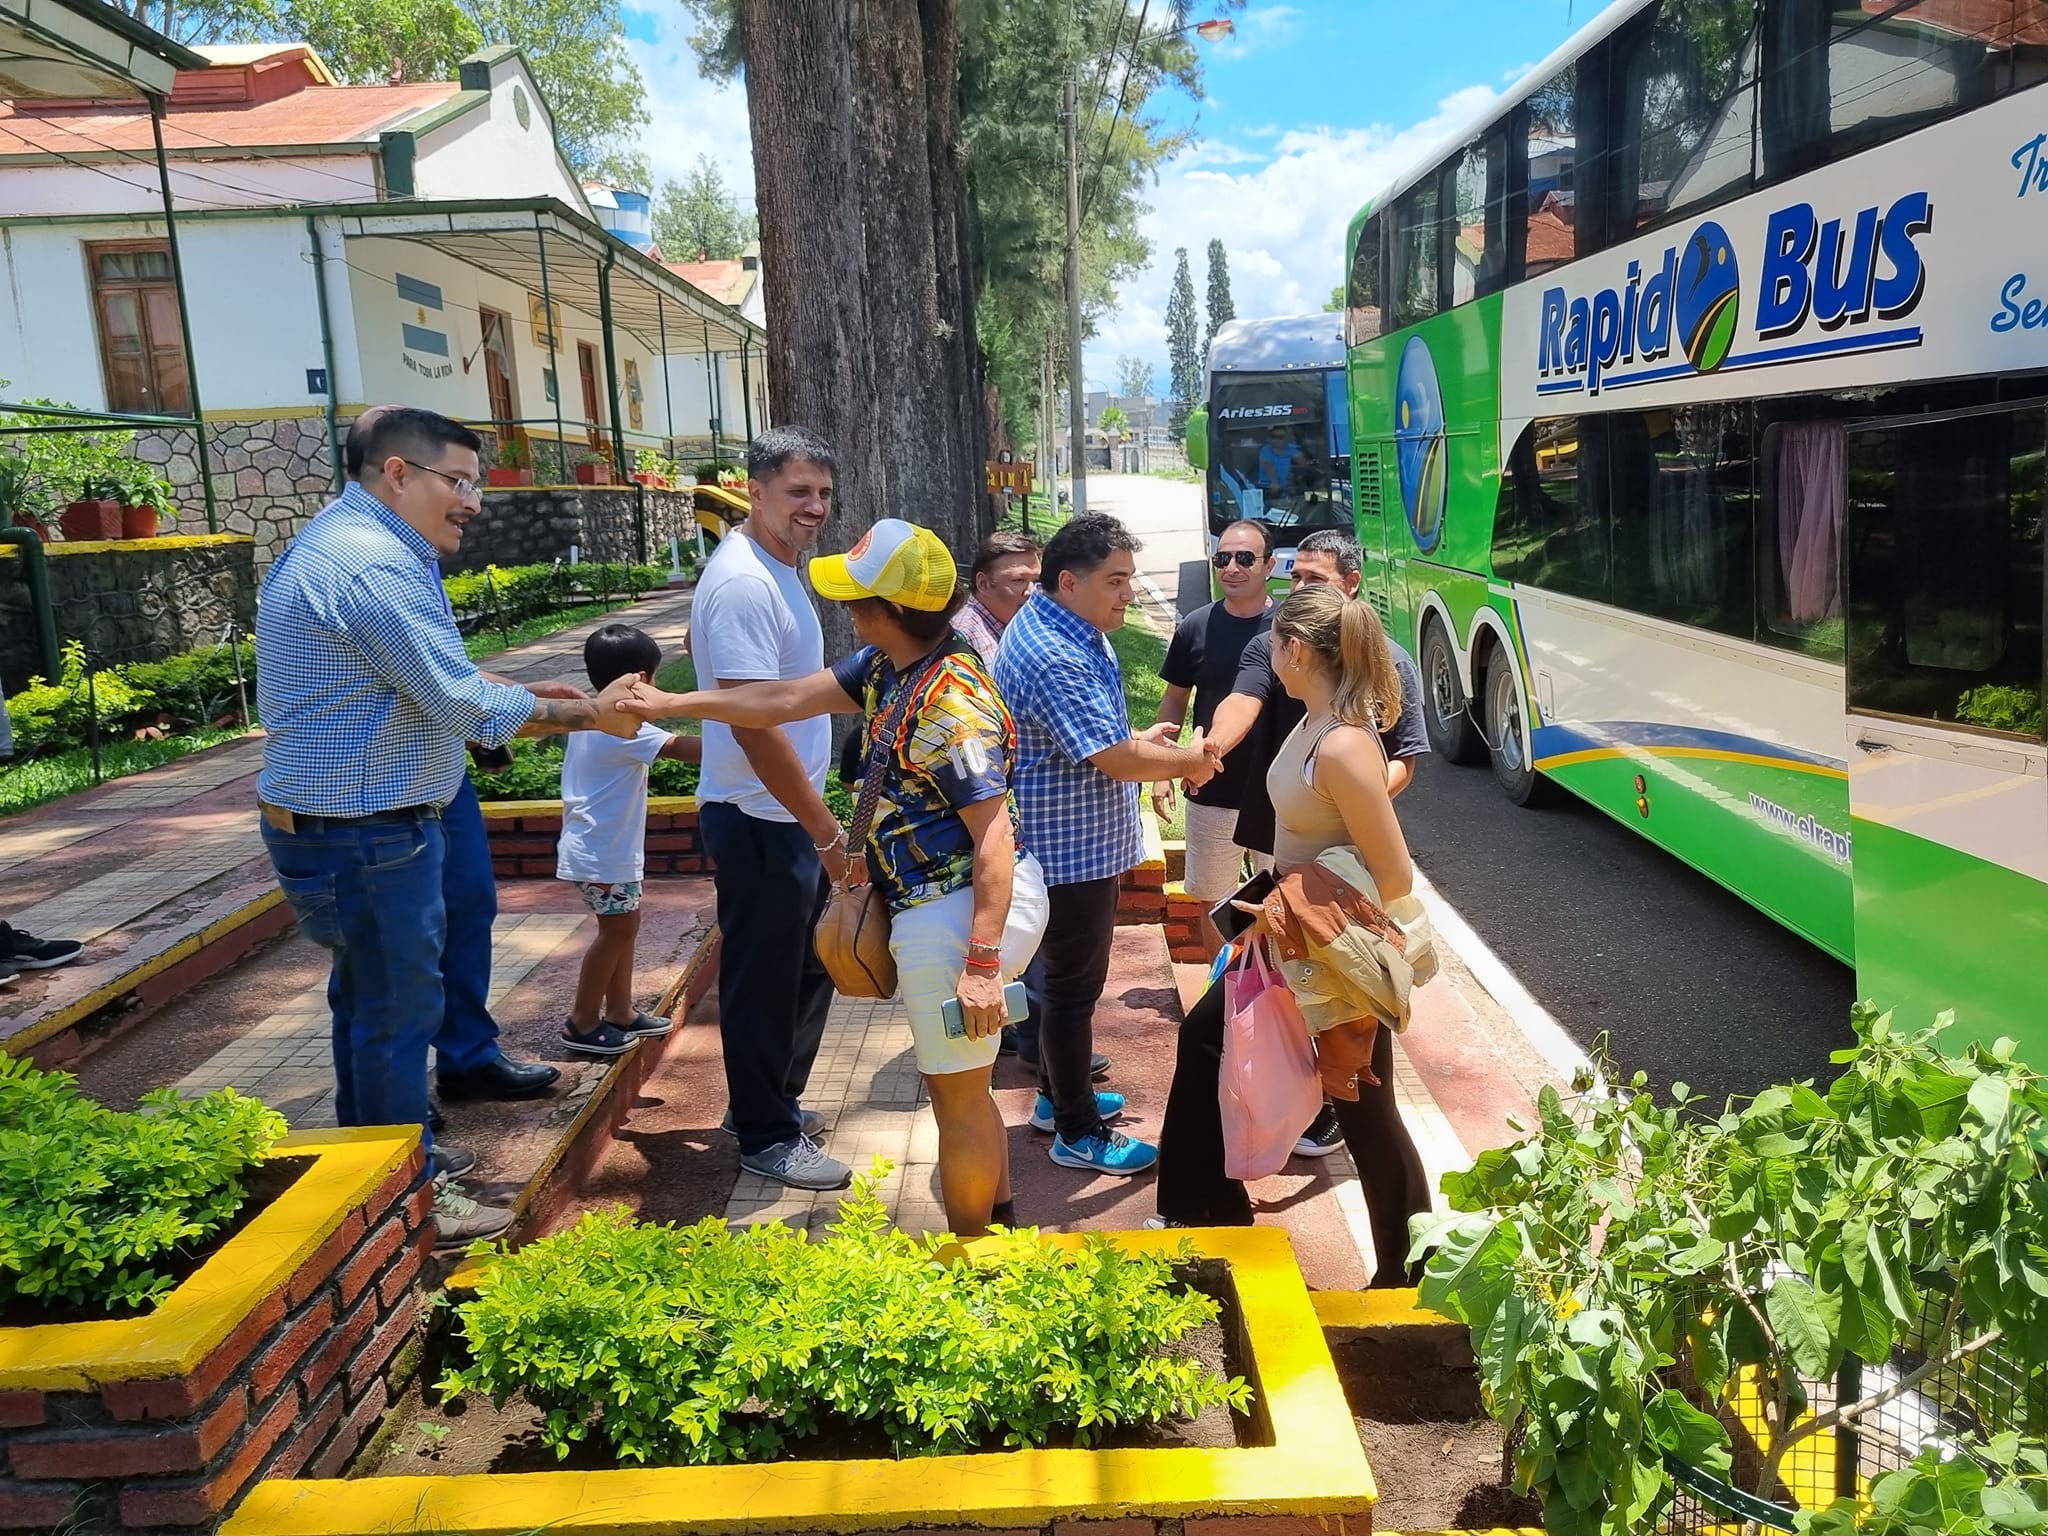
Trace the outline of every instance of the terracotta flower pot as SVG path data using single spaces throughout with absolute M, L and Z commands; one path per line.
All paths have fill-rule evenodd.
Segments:
M 486 484 L 493 486 L 530 486 L 535 482 L 532 468 L 494 468 L 487 470 Z
M 580 484 L 593 485 L 611 485 L 611 470 L 609 465 L 602 463 L 579 463 L 574 468 L 576 482 Z
M 131 540 L 148 539 L 157 536 L 159 515 L 156 509 L 150 506 L 124 506 L 121 510 L 121 538 Z
M 122 508 L 118 502 L 107 499 L 75 501 L 65 506 L 60 518 L 60 525 L 67 541 L 117 540 L 122 537 Z

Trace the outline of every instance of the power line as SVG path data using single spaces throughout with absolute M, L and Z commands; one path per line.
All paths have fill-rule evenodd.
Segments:
M 1081 220 L 1085 221 L 1114 143 L 1114 135 L 1120 119 L 1139 47 L 1144 42 L 1144 27 L 1149 11 L 1150 0 L 1143 0 L 1123 77 L 1116 96 L 1115 109 L 1101 153 L 1083 196 L 1081 207 Z

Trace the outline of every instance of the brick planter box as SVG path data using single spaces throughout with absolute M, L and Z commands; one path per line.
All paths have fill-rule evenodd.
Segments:
M 153 1311 L 127 1319 L 0 1329 L 0 1530 L 62 1525 L 88 1493 L 102 1515 L 94 1530 L 200 1526 L 214 1522 L 258 1477 L 332 1472 L 348 1461 L 418 1361 L 408 1347 L 420 1317 L 417 1275 L 431 1245 L 430 1186 L 418 1182 L 422 1163 L 417 1131 L 374 1128 L 296 1133 L 279 1144 L 277 1156 L 311 1158 L 310 1166 Z
M 1104 1536 L 1298 1536 L 1366 1536 L 1376 1492 L 1329 1351 L 1284 1232 L 1270 1228 L 1116 1234 L 1131 1249 L 1171 1247 L 1190 1237 L 1198 1253 L 1229 1264 L 1263 1444 L 1227 1448 L 1059 1449 L 866 1461 L 783 1461 L 753 1465 L 264 1482 L 252 1491 L 221 1536 L 363 1536 L 396 1530 L 434 1531 L 447 1536 L 504 1536 L 551 1529 L 602 1530 L 610 1536 L 716 1536 L 744 1532 L 928 1532 L 946 1528 Z M 475 1275 L 458 1270 L 451 1288 Z M 1079 1235 L 1051 1239 L 1078 1246 Z

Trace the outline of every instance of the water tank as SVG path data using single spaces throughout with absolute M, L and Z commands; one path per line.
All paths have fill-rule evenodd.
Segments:
M 584 188 L 597 221 L 611 234 L 642 252 L 651 252 L 653 245 L 651 230 L 651 199 L 646 193 L 593 183 Z

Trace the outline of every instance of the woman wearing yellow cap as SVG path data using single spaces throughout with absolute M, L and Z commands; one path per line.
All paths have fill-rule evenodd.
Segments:
M 866 847 L 867 863 L 891 911 L 890 947 L 939 1131 L 940 1182 L 949 1225 L 962 1238 L 1013 1223 L 1006 1134 L 989 1086 L 1004 1021 L 1003 985 L 1021 973 L 1037 949 L 1046 918 L 1045 885 L 1038 863 L 1019 846 L 1010 796 L 1016 729 L 981 659 L 949 623 L 963 598 L 952 556 L 935 533 L 902 520 L 883 519 L 846 553 L 811 560 L 811 583 L 821 597 L 846 604 L 863 649 L 835 666 L 802 679 L 672 695 L 644 686 L 629 709 L 656 718 L 682 716 L 759 729 L 827 713 L 861 713 L 871 751 L 876 721 L 891 715 L 909 688 L 908 707 L 879 775 L 879 798 Z M 957 997 L 965 1033 L 949 1034 L 943 1016 L 946 1003 Z

